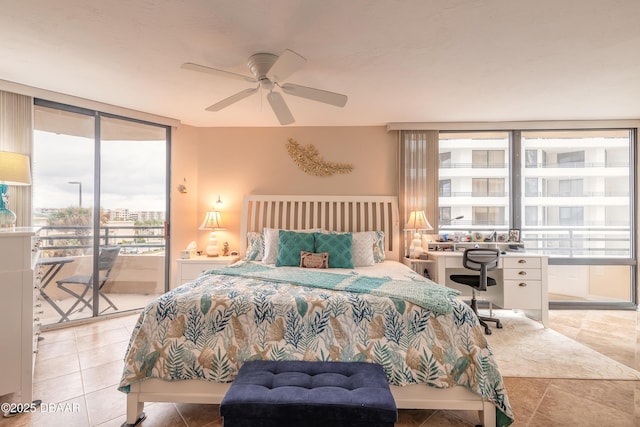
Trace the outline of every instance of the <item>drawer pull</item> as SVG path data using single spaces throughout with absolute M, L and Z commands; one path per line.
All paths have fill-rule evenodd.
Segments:
M 517 261 L 519 262 L 517 263 L 524 264 L 527 262 L 525 259 L 521 259 Z
M 525 271 L 520 271 L 518 274 L 522 276 L 527 275 L 527 272 Z
M 517 285 L 520 287 L 526 287 L 527 285 L 526 283 L 522 282 Z

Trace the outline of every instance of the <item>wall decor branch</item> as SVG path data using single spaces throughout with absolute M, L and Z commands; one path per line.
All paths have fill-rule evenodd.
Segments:
M 286 147 L 289 155 L 302 171 L 308 174 L 318 176 L 330 176 L 339 173 L 344 174 L 352 172 L 354 166 L 349 163 L 344 163 L 328 162 L 323 160 L 315 146 L 311 144 L 302 146 L 296 141 L 289 137 Z

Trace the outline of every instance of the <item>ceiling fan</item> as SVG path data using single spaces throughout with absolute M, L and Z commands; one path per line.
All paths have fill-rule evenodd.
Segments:
M 258 53 L 251 56 L 248 60 L 248 67 L 253 77 L 191 63 L 184 63 L 181 68 L 185 69 L 259 84 L 255 87 L 246 89 L 220 101 L 205 109 L 209 111 L 219 111 L 255 93 L 260 89 L 268 91 L 267 99 L 281 125 L 287 125 L 295 122 L 292 114 L 280 93 L 273 90 L 277 87 L 281 88 L 284 93 L 340 107 L 344 107 L 348 99 L 346 95 L 309 87 L 284 82 L 289 76 L 299 69 L 306 63 L 306 59 L 293 51 L 287 49 L 279 56 L 268 53 Z

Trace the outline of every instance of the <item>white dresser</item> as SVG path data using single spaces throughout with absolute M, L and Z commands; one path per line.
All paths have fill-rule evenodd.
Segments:
M 177 284 L 178 286 L 193 280 L 205 271 L 212 269 L 219 268 L 232 264 L 240 259 L 238 256 L 221 256 L 215 257 L 198 256 L 188 259 L 177 259 Z
M 19 392 L 19 403 L 31 403 L 33 399 L 32 392 L 33 371 L 37 338 L 39 331 L 38 320 L 34 319 L 34 305 L 38 305 L 39 292 L 34 281 L 34 267 L 38 258 L 37 228 L 19 227 L 12 229 L 0 229 L 0 340 L 2 344 L 0 352 L 0 395 Z

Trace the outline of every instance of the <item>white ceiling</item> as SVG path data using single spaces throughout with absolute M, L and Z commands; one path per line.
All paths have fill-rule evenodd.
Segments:
M 179 66 L 186 61 L 248 75 L 247 58 L 257 52 L 281 53 L 286 47 L 308 58 L 305 66 L 289 78 L 288 82 L 343 93 L 350 97 L 344 109 L 283 94 L 297 122 L 292 126 L 330 126 L 381 125 L 391 122 L 492 121 L 623 119 L 640 119 L 640 0 L 251 0 L 55 0 L 0 0 L 0 79 L 176 119 L 194 126 L 279 126 L 264 96 L 254 95 L 220 112 L 205 112 L 206 107 L 253 84 L 184 70 Z

